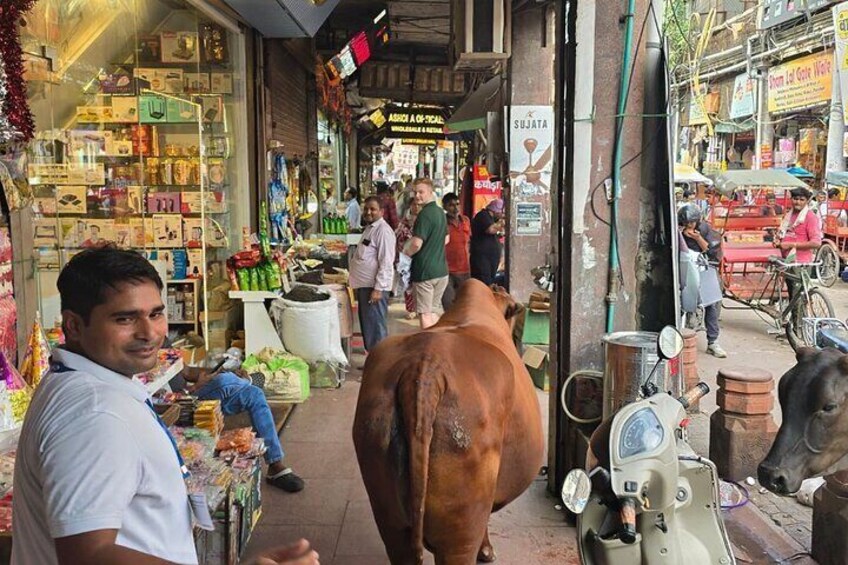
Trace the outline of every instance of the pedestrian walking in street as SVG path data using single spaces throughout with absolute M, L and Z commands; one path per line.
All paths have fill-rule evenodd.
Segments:
M 415 199 L 421 208 L 415 223 L 412 237 L 405 246 L 405 253 L 412 257 L 411 280 L 415 297 L 416 307 L 422 329 L 428 328 L 436 323 L 443 312 L 442 299 L 448 280 L 448 271 L 445 253 L 445 247 L 448 242 L 446 215 L 436 202 L 433 183 L 428 178 L 420 178 L 414 181 Z
M 205 523 L 202 506 L 189 500 L 185 479 L 187 472 L 173 437 L 156 414 L 145 386 L 131 377 L 154 369 L 169 326 L 162 298 L 163 283 L 153 266 L 137 252 L 109 247 L 81 251 L 69 261 L 57 279 L 66 344 L 54 351 L 49 371 L 34 394 L 19 439 L 14 480 L 15 487 L 14 524 L 11 562 L 17 565 L 87 564 L 112 565 L 159 563 L 196 564 L 197 560 L 191 518 Z M 259 562 L 310 565 L 318 563 L 318 558 L 303 541 L 293 546 L 267 553 Z
M 454 193 L 447 193 L 442 200 L 443 206 L 447 217 L 449 241 L 445 249 L 449 275 L 448 285 L 443 298 L 443 306 L 446 311 L 453 302 L 458 289 L 470 276 L 469 251 L 471 232 L 471 224 L 470 219 L 460 213 L 459 197 Z
M 414 225 L 421 207 L 413 200 L 395 232 L 397 245 L 396 262 L 398 272 L 402 272 L 401 265 L 402 261 L 411 263 L 411 259 L 404 254 L 404 248 L 407 242 L 412 238 Z M 406 309 L 408 319 L 413 319 L 417 316 L 416 311 L 414 293 L 411 285 L 407 285 L 404 293 L 405 311 Z
M 382 217 L 392 230 L 396 230 L 399 224 L 397 205 L 394 198 L 394 190 L 399 184 L 397 181 L 390 186 L 378 186 L 377 193 L 381 203 L 382 213 Z
M 354 291 L 357 299 L 359 319 L 366 352 L 369 352 L 388 335 L 387 323 L 388 297 L 393 285 L 396 244 L 395 234 L 383 217 L 381 198 L 370 196 L 364 201 L 363 216 L 365 226 L 360 243 L 351 258 L 349 284 Z
M 687 249 L 696 254 L 705 254 L 709 262 L 717 264 L 721 258 L 721 243 L 720 236 L 707 222 L 702 220 L 702 213 L 698 206 L 690 203 L 678 209 L 678 225 Z M 727 354 L 717 342 L 720 334 L 719 317 L 721 305 L 721 298 L 720 294 L 715 298 L 710 298 L 706 304 L 703 299 L 705 293 L 701 292 L 707 338 L 707 353 L 719 358 L 726 358 Z M 707 286 L 708 282 L 713 282 L 715 288 L 719 288 L 717 271 L 713 265 L 700 273 L 700 284 L 702 292 Z M 707 281 L 707 277 L 715 278 L 714 281 Z
M 361 227 L 361 210 L 359 202 L 359 191 L 355 188 L 351 187 L 345 192 L 346 206 L 346 216 L 349 230 L 359 230 Z
M 498 198 L 492 201 L 482 210 L 476 214 L 471 226 L 470 255 L 470 275 L 488 285 L 494 284 L 501 257 L 501 245 L 499 239 L 503 234 L 505 224 L 503 215 L 504 209 L 504 201 Z

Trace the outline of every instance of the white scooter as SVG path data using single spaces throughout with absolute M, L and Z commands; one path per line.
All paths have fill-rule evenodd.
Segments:
M 695 454 L 687 442 L 688 406 L 709 392 L 709 387 L 702 382 L 678 399 L 658 390 L 651 382 L 652 374 L 642 386 L 642 398 L 625 406 L 596 429 L 591 438 L 586 470 L 574 469 L 567 475 L 562 488 L 562 498 L 567 508 L 577 515 L 578 546 L 582 564 L 595 565 L 663 564 L 668 565 L 730 565 L 736 562 L 720 513 L 719 479 L 714 463 Z M 658 355 L 662 360 L 677 357 L 683 350 L 683 338 L 675 328 L 668 326 L 659 334 Z

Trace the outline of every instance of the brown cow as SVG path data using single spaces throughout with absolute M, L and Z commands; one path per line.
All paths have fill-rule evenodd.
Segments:
M 489 516 L 519 496 L 537 476 L 543 459 L 544 443 L 539 406 L 531 379 L 513 343 L 509 320 L 519 308 L 504 290 L 493 290 L 473 279 L 462 286 L 453 305 L 436 325 L 419 333 L 387 338 L 368 355 L 354 423 L 353 437 L 361 472 L 383 542 L 392 565 L 423 564 L 424 547 L 434 552 L 436 565 L 471 565 L 478 559 L 489 562 L 496 559 L 487 534 Z
M 848 469 L 848 356 L 831 347 L 820 351 L 810 348 L 798 349 L 796 356 L 798 363 L 781 378 L 779 386 L 779 398 L 782 410 L 783 420 L 777 436 L 769 453 L 758 469 L 759 482 L 773 492 L 784 495 L 796 492 L 804 479 L 821 475 L 827 475 Z

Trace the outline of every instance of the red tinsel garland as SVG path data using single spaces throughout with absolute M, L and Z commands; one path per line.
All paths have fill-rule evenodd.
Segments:
M 0 5 L 0 56 L 4 61 L 7 78 L 7 94 L 1 111 L 7 116 L 9 121 L 22 135 L 18 140 L 25 143 L 31 140 L 34 134 L 34 121 L 28 104 L 26 82 L 23 75 L 23 55 L 20 42 L 19 31 L 19 23 L 22 15 L 31 9 L 36 0 L 1 0 Z

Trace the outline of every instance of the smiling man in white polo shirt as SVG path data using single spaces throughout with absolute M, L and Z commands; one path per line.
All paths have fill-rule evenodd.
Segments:
M 35 393 L 21 432 L 14 479 L 15 491 L 12 563 L 21 565 L 198 563 L 192 533 L 192 514 L 178 452 L 170 434 L 152 410 L 146 389 L 130 377 L 153 369 L 168 326 L 161 297 L 162 282 L 152 265 L 137 253 L 110 248 L 85 250 L 70 260 L 58 278 L 66 345 L 53 353 L 50 371 Z M 317 555 L 304 542 L 270 556 L 263 563 L 318 564 Z

